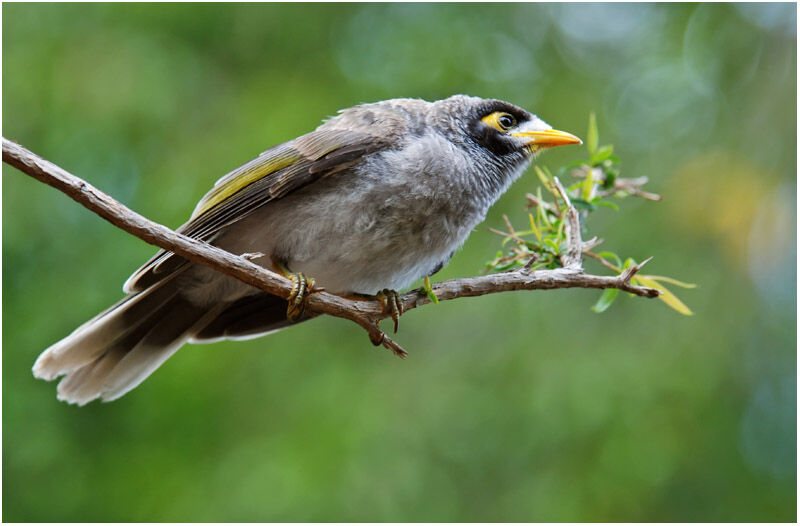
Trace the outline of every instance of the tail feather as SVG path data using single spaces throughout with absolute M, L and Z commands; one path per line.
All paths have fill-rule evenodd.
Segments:
M 195 305 L 180 295 L 180 281 L 169 279 L 141 292 L 129 296 L 95 317 L 43 352 L 34 364 L 33 373 L 35 377 L 50 380 L 64 375 L 58 386 L 58 399 L 82 405 L 97 398 L 111 400 L 121 396 L 140 383 L 189 339 L 191 335 L 216 315 L 216 309 Z
M 264 293 L 256 293 L 241 298 L 229 304 L 192 337 L 190 341 L 197 343 L 207 343 L 227 339 L 243 340 L 258 337 L 284 328 L 293 323 L 306 320 L 308 316 L 304 314 L 296 322 L 291 322 L 286 318 L 287 303 L 284 299 Z
M 117 338 L 106 348 L 99 353 L 95 359 L 65 373 L 64 377 L 58 385 L 58 399 L 82 405 L 98 397 L 103 390 L 104 383 L 108 375 L 126 355 L 150 330 L 155 316 L 163 315 L 163 308 L 155 311 L 149 316 L 143 318 L 137 323 L 136 327 Z M 75 354 L 81 354 L 81 349 L 77 347 L 72 350 Z M 70 352 L 66 351 L 65 356 L 69 357 Z
M 142 327 L 159 310 L 177 295 L 178 289 L 173 286 L 158 286 L 141 293 L 126 297 L 79 327 L 68 336 L 48 348 L 38 357 L 33 367 L 33 376 L 50 381 L 96 360 L 106 352 L 108 348 Z
M 100 396 L 104 402 L 118 398 L 137 386 L 179 349 L 197 329 L 203 326 L 211 318 L 216 315 L 216 308 L 208 311 L 194 307 L 187 302 L 183 301 L 175 305 L 165 316 L 165 322 L 156 324 L 132 349 L 128 351 L 108 373 L 103 382 Z
M 49 348 L 40 355 L 33 367 L 34 376 L 48 380 L 63 376 L 57 387 L 58 400 L 82 405 L 99 398 L 105 401 L 117 399 L 138 385 L 188 341 L 205 342 L 228 338 L 237 339 L 249 338 L 283 328 L 289 324 L 286 318 L 286 301 L 263 293 L 251 294 L 234 301 L 201 306 L 181 294 L 183 280 L 168 278 L 140 292 L 134 293 L 95 317 Z
M 125 350 L 121 348 L 116 348 L 106 352 L 102 357 L 66 375 L 59 383 L 57 389 L 57 398 L 62 401 L 83 405 L 101 396 L 105 379 L 108 374 L 120 361 L 125 355 Z
M 57 391 L 60 400 L 83 405 L 97 398 L 108 401 L 118 398 L 137 386 L 184 344 L 195 330 L 216 314 L 214 310 L 208 310 L 193 305 L 177 295 L 168 303 L 155 310 L 144 320 L 138 322 L 137 327 L 115 341 L 93 360 L 69 371 L 59 383 Z M 124 312 L 118 315 L 126 316 Z M 64 354 L 69 355 L 69 349 Z

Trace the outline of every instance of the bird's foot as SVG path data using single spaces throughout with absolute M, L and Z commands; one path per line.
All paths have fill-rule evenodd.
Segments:
M 287 299 L 288 304 L 287 309 L 287 319 L 291 322 L 295 322 L 299 321 L 305 312 L 307 301 L 310 294 L 316 291 L 325 290 L 321 288 L 315 288 L 315 279 L 306 277 L 302 272 L 298 273 L 290 271 L 286 265 L 273 261 L 273 269 L 283 276 L 289 278 L 292 282 L 292 288 L 289 296 Z
M 403 306 L 398 293 L 394 290 L 388 289 L 384 289 L 377 293 L 375 297 L 379 300 L 383 307 L 385 312 L 390 314 L 393 321 L 393 328 L 395 334 L 398 331 L 399 319 L 403 312 Z
M 341 297 L 353 300 L 379 301 L 383 308 L 384 312 L 390 314 L 394 324 L 393 332 L 397 332 L 399 323 L 399 319 L 403 312 L 403 306 L 399 294 L 394 290 L 388 289 L 384 289 L 374 295 L 359 293 L 350 293 Z M 378 346 L 381 342 L 373 343 Z
M 313 278 L 308 278 L 302 273 L 288 273 L 287 277 L 292 280 L 292 289 L 288 299 L 287 318 L 290 322 L 297 322 L 304 314 L 309 294 L 313 292 L 315 283 Z

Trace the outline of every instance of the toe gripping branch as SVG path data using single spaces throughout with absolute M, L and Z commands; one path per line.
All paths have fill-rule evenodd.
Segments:
M 308 278 L 302 273 L 297 273 L 291 272 L 285 264 L 279 263 L 273 261 L 273 268 L 279 273 L 292 281 L 292 288 L 289 296 L 287 299 L 288 304 L 287 309 L 287 319 L 291 322 L 298 322 L 303 315 L 305 311 L 308 298 L 311 293 L 322 289 L 315 289 L 315 282 L 313 278 Z
M 314 282 L 313 278 L 308 278 L 302 273 L 287 273 L 292 282 L 292 289 L 288 299 L 287 316 L 288 320 L 292 322 L 298 321 L 305 311 L 307 299 L 310 293 L 314 291 Z
M 292 286 L 287 302 L 287 319 L 291 322 L 300 321 L 305 312 L 308 299 L 311 293 L 325 290 L 321 288 L 316 288 L 313 278 L 308 278 L 302 273 L 291 272 L 286 265 L 273 261 L 273 269 L 277 272 L 291 280 Z M 378 300 L 381 304 L 385 313 L 389 314 L 393 321 L 394 333 L 398 331 L 399 319 L 403 312 L 403 305 L 399 295 L 395 290 L 383 289 L 374 296 L 355 294 L 344 298 L 363 300 Z M 367 330 L 373 345 L 381 345 L 389 349 L 396 355 L 402 358 L 407 357 L 407 352 L 398 344 L 386 336 L 384 332 L 380 330 L 376 321 L 368 318 L 354 320 Z
M 390 289 L 384 289 L 374 295 L 358 293 L 354 293 L 344 296 L 344 298 L 357 301 L 373 301 L 377 300 L 381 305 L 384 314 L 389 314 L 394 322 L 394 332 L 396 333 L 398 329 L 399 319 L 403 312 L 403 304 L 399 294 L 395 291 Z M 382 346 L 390 350 L 398 357 L 403 358 L 407 357 L 407 352 L 398 344 L 388 337 L 384 331 L 379 328 L 379 321 L 384 317 L 361 316 L 353 320 L 363 327 L 369 335 L 370 341 L 376 346 Z
M 399 319 L 403 312 L 403 307 L 399 295 L 395 290 L 388 289 L 384 289 L 377 294 L 376 297 L 380 302 L 384 310 L 390 314 L 393 321 L 393 332 L 397 333 L 399 323 Z

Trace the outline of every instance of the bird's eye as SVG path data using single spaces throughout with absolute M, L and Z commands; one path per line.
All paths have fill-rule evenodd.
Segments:
M 498 117 L 498 124 L 505 129 L 509 129 L 515 125 L 515 119 L 510 114 L 505 114 Z
M 517 123 L 516 119 L 511 114 L 504 112 L 494 112 L 481 119 L 484 123 L 502 132 L 504 132 L 514 127 Z

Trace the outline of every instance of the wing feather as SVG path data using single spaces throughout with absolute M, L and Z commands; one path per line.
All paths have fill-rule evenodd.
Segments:
M 388 141 L 367 133 L 323 128 L 286 143 L 275 146 L 221 178 L 197 205 L 189 221 L 176 230 L 181 234 L 213 243 L 214 236 L 222 229 L 240 220 L 253 211 L 315 181 L 353 166 L 362 160 L 365 156 L 387 147 Z M 168 251 L 161 250 L 126 281 L 123 290 L 128 293 L 139 291 L 184 268 L 186 260 Z

